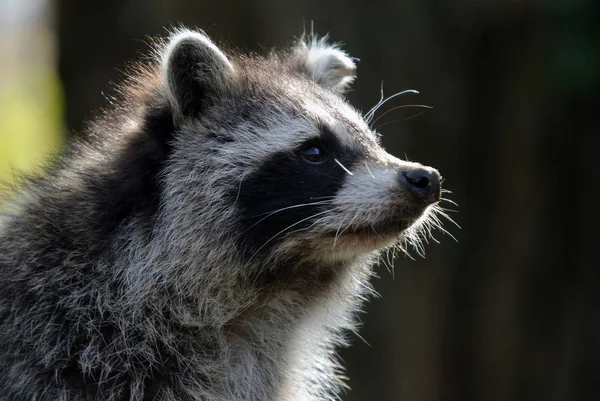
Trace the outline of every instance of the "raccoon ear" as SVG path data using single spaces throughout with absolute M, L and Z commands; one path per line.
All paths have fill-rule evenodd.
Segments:
M 228 86 L 234 73 L 234 68 L 223 52 L 203 33 L 188 30 L 179 31 L 171 37 L 162 57 L 162 70 L 164 85 L 175 116 L 187 116 L 196 114 L 211 97 L 225 90 Z
M 298 66 L 318 83 L 341 93 L 345 92 L 356 77 L 356 66 L 352 58 L 347 55 L 338 45 L 327 43 L 327 37 L 317 38 L 312 34 L 308 38 L 304 37 L 300 39 L 294 50 L 294 59 Z

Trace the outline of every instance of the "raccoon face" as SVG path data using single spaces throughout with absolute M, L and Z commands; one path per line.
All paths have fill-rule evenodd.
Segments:
M 440 200 L 440 175 L 435 169 L 401 160 L 385 152 L 362 116 L 345 101 L 341 95 L 354 78 L 355 65 L 345 53 L 321 40 L 302 41 L 290 51 L 261 58 L 227 56 L 202 34 L 185 30 L 174 36 L 166 48 L 162 63 L 164 85 L 177 130 L 174 147 L 177 174 L 184 185 L 178 192 L 182 198 L 177 204 L 187 204 L 188 220 L 201 219 L 216 233 L 225 230 L 245 260 L 258 262 L 273 258 L 287 258 L 330 261 L 344 261 L 397 243 L 404 232 L 427 218 L 430 208 Z M 203 204 L 212 204 L 210 216 L 200 210 Z

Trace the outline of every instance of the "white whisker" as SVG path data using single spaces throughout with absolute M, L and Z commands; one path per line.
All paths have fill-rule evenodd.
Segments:
M 365 165 L 365 166 L 367 170 L 373 179 L 375 179 L 375 177 L 370 169 L 366 160 L 364 161 Z
M 449 217 L 450 216 L 441 210 L 439 209 L 434 209 L 436 212 L 437 213 L 444 217 L 449 221 L 454 224 L 457 228 L 462 229 L 461 226 L 456 223 L 453 219 Z
M 263 243 L 253 254 L 247 261 L 251 261 L 259 252 L 262 249 L 269 243 L 277 237 L 283 233 L 303 222 L 310 219 L 323 214 L 330 212 L 330 210 L 325 210 L 300 220 L 288 226 L 284 229 L 280 231 Z
M 438 222 L 434 223 L 434 226 L 445 234 L 451 237 L 454 241 L 458 243 L 458 240 L 448 231 L 442 227 L 441 223 Z
M 346 218 L 345 216 L 341 221 L 339 226 L 337 230 L 335 235 L 333 244 L 332 248 L 335 248 L 337 242 L 338 236 L 339 238 L 341 228 Z
M 334 158 L 334 161 L 344 170 L 350 175 L 353 176 L 354 174 L 349 170 L 336 158 Z
M 340 235 L 342 234 L 351 227 L 354 222 L 357 216 L 358 217 L 360 213 L 360 211 L 357 211 L 346 228 L 340 233 Z
M 441 197 L 440 200 L 443 201 L 450 203 L 453 205 L 458 207 L 459 205 L 455 202 L 447 198 Z
M 390 100 L 398 96 L 409 93 L 419 94 L 419 92 L 415 90 L 411 89 L 402 91 L 383 99 L 383 86 L 381 90 L 382 95 L 381 100 L 371 109 L 364 115 L 364 120 L 369 124 L 370 124 L 375 114 L 380 107 Z
M 328 201 L 318 201 L 316 202 L 307 203 L 303 204 L 299 204 L 286 207 L 270 212 L 268 212 L 253 216 L 251 217 L 258 217 L 267 214 L 267 215 L 249 227 L 245 232 L 246 232 L 261 222 L 273 215 L 280 212 L 296 208 L 308 206 L 325 205 L 332 203 Z

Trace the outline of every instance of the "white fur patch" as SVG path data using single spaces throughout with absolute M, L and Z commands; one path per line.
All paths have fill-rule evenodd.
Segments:
M 343 51 L 338 46 L 327 43 L 325 38 L 318 39 L 312 38 L 308 43 L 302 42 L 300 46 L 300 51 L 304 53 L 306 67 L 309 73 L 316 82 L 329 87 L 340 92 L 344 92 L 355 79 L 356 66 L 352 59 Z

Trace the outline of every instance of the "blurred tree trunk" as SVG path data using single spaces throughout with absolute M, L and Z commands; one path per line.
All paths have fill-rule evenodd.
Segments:
M 118 83 L 122 77 L 120 73 L 126 66 L 126 62 L 131 61 L 140 50 L 144 48 L 143 43 L 146 39 L 146 35 L 159 33 L 164 22 L 162 4 L 167 2 L 131 0 L 110 0 L 95 2 L 71 0 L 57 0 L 57 15 L 58 45 L 60 50 L 59 73 L 63 82 L 66 100 L 65 120 L 68 128 L 72 134 L 80 133 L 84 125 L 84 121 L 92 116 L 92 112 L 108 104 L 107 98 L 113 91 L 109 83 Z

